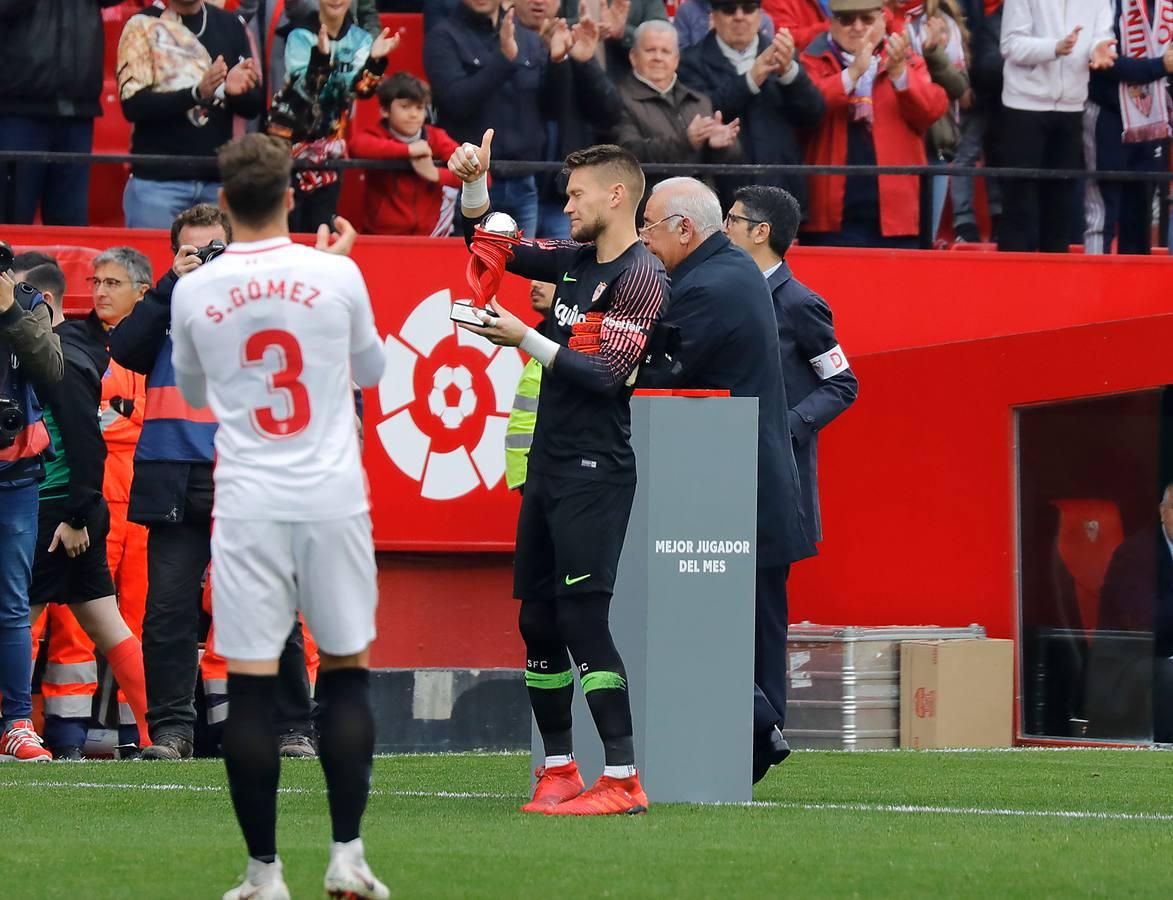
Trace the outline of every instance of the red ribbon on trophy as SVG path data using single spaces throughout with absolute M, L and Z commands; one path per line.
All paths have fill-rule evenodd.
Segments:
M 488 309 L 490 299 L 496 295 L 507 263 L 513 256 L 513 249 L 520 241 L 520 234 L 516 222 L 507 214 L 495 212 L 488 215 L 481 225 L 476 226 L 471 246 L 471 254 L 466 271 L 466 279 L 473 293 L 475 306 Z

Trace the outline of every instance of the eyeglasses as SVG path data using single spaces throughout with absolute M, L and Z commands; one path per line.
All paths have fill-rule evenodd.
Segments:
M 745 15 L 751 15 L 759 10 L 761 3 L 753 2 L 740 2 L 738 3 L 727 3 L 713 6 L 713 10 L 732 16 L 739 10 Z
M 639 229 L 639 234 L 644 235 L 650 232 L 658 226 L 671 219 L 679 217 L 684 218 L 684 214 L 671 214 L 661 219 L 649 224 L 645 224 L 642 228 Z
M 92 290 L 96 291 L 103 286 L 108 290 L 113 291 L 124 285 L 129 284 L 129 281 L 115 278 L 102 278 L 90 277 L 85 280 L 90 284 Z
M 859 21 L 866 26 L 872 25 L 878 17 L 879 13 L 874 11 L 836 13 L 834 17 L 839 24 L 844 27 L 850 27 L 854 22 Z
M 763 224 L 766 220 L 761 220 L 753 219 L 743 215 L 735 214 L 729 211 L 724 220 L 726 227 L 733 221 L 739 220 L 751 225 Z

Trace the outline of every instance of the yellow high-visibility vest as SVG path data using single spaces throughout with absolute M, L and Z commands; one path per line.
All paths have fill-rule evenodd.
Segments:
M 514 402 L 508 419 L 505 438 L 505 467 L 507 487 L 512 490 L 519 487 L 525 483 L 527 472 L 527 462 L 537 418 L 538 399 L 542 374 L 542 364 L 532 357 L 524 368 L 516 390 Z

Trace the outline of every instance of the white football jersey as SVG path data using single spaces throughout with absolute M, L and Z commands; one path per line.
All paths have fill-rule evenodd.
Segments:
M 214 516 L 222 518 L 297 522 L 332 519 L 361 514 L 369 509 L 356 429 L 350 358 L 379 342 L 367 289 L 357 265 L 347 257 L 321 252 L 283 237 L 248 243 L 233 243 L 219 258 L 178 280 L 172 299 L 173 364 L 177 370 L 206 378 L 208 404 L 217 419 Z

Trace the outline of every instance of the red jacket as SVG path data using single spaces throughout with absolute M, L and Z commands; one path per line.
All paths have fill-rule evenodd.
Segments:
M 776 28 L 784 27 L 789 30 L 799 51 L 805 50 L 808 45 L 828 28 L 829 18 L 824 12 L 819 0 L 764 0 L 761 9 L 771 17 Z
M 882 57 L 872 96 L 874 115 L 872 134 L 877 166 L 926 165 L 924 137 L 931 125 L 946 112 L 948 101 L 943 88 L 932 83 L 923 59 L 909 55 L 906 69 L 908 76 L 908 90 L 897 91 L 886 74 Z M 846 165 L 850 104 L 842 82 L 842 66 L 830 52 L 830 38 L 824 35 L 812 43 L 800 61 L 826 101 L 826 113 L 807 143 L 807 164 Z M 881 233 L 886 237 L 916 235 L 919 229 L 919 179 L 915 176 L 879 176 L 878 183 Z M 836 232 L 841 230 L 846 176 L 812 176 L 809 180 L 809 219 L 803 229 L 814 232 Z
M 364 201 L 363 231 L 367 233 L 398 235 L 432 235 L 440 219 L 444 186 L 460 189 L 462 181 L 447 169 L 446 162 L 459 145 L 443 130 L 433 126 L 425 126 L 423 135 L 438 162 L 439 181 L 434 183 L 421 177 L 411 170 L 400 171 L 374 170 L 368 172 Z M 353 135 L 349 142 L 350 155 L 356 158 L 409 160 L 408 144 L 389 134 L 381 122 Z

